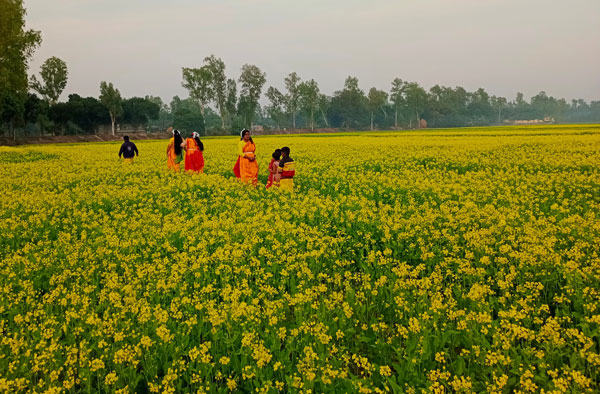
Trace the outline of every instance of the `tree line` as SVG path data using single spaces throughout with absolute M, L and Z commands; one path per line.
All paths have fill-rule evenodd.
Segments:
M 416 82 L 394 78 L 387 91 L 372 87 L 367 91 L 361 90 L 357 77 L 347 76 L 343 88 L 330 95 L 323 94 L 314 79 L 304 80 L 294 71 L 284 78 L 282 91 L 273 86 L 266 87 L 266 74 L 257 65 L 244 64 L 238 78 L 227 77 L 224 60 L 212 55 L 206 57 L 200 67 L 182 67 L 182 85 L 188 92 L 189 98 L 175 96 L 168 104 L 153 96 L 124 98 L 112 83 L 104 81 L 100 83 L 98 98 L 71 94 L 65 102 L 58 101 L 68 82 L 68 69 L 65 61 L 53 56 L 43 63 L 39 76 L 27 77 L 28 62 L 42 39 L 39 31 L 25 30 L 25 11 L 21 0 L 0 0 L 0 128 L 4 133 L 30 135 L 96 133 L 109 126 L 114 135 L 117 126 L 152 131 L 160 131 L 171 125 L 184 131 L 219 134 L 233 132 L 256 125 L 272 129 L 305 129 L 330 128 L 353 129 L 390 129 L 432 127 L 455 127 L 497 125 L 517 120 L 546 119 L 560 123 L 583 123 L 600 122 L 600 101 L 587 102 L 581 99 L 568 101 L 541 92 L 527 101 L 521 92 L 512 100 L 491 95 L 482 88 L 470 92 L 462 87 L 434 86 L 427 90 Z M 268 102 L 261 105 L 263 94 Z

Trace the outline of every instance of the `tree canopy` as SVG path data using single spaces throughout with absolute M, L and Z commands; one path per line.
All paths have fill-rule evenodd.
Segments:
M 31 87 L 40 94 L 52 105 L 55 105 L 67 84 L 68 72 L 66 63 L 62 60 L 56 57 L 51 57 L 45 61 L 41 67 L 40 75 L 42 80 L 41 82 L 34 76 L 31 77 Z
M 0 124 L 9 122 L 10 128 L 14 130 L 14 123 L 24 118 L 25 104 L 27 99 L 28 81 L 27 70 L 29 61 L 35 50 L 41 43 L 41 32 L 30 29 L 25 30 L 25 19 L 26 11 L 21 0 L 0 0 Z
M 117 116 L 121 115 L 122 109 L 122 98 L 120 93 L 118 89 L 114 88 L 113 84 L 102 81 L 100 85 L 100 100 L 104 106 L 108 109 L 111 120 L 111 126 L 112 134 L 115 135 L 115 124 Z

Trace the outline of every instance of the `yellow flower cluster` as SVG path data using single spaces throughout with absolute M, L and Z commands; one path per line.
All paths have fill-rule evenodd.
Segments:
M 236 138 L 205 138 L 205 174 L 172 173 L 166 169 L 165 141 L 138 141 L 140 155 L 131 165 L 118 161 L 118 143 L 0 147 L 0 259 L 0 392 L 222 392 L 284 393 L 571 392 L 600 391 L 600 126 L 517 127 L 290 136 L 256 137 L 260 182 L 266 183 L 271 151 L 286 144 L 298 166 L 294 194 L 240 184 L 232 173 L 237 144 Z

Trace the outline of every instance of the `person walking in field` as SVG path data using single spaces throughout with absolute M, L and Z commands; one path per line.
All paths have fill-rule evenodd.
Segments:
M 275 178 L 278 172 L 278 168 L 281 155 L 281 151 L 280 149 L 276 149 L 272 155 L 272 158 L 268 168 L 269 170 L 269 175 L 266 187 L 267 189 L 271 187 L 272 186 L 279 186 L 279 184 L 274 184 Z
M 255 154 L 256 147 L 251 137 L 250 130 L 244 129 L 241 133 L 241 138 L 238 144 L 238 159 L 234 167 L 234 174 L 245 183 L 251 183 L 256 186 L 258 182 L 258 165 Z
M 186 138 L 185 143 L 185 170 L 199 173 L 203 173 L 204 164 L 204 160 L 203 156 L 204 146 L 199 137 L 199 135 L 197 132 L 193 132 L 191 138 Z
M 172 129 L 173 136 L 170 138 L 169 143 L 166 150 L 167 156 L 167 164 L 168 168 L 178 172 L 180 169 L 180 163 L 183 159 L 183 148 L 184 144 L 183 140 L 179 131 L 175 129 Z
M 277 180 L 281 189 L 289 191 L 293 191 L 293 179 L 295 175 L 295 165 L 294 161 L 290 156 L 290 147 L 282 147 L 281 150 L 282 157 L 279 162 L 278 169 L 278 174 Z
M 138 150 L 135 144 L 129 140 L 129 136 L 126 135 L 122 137 L 124 141 L 121 147 L 119 153 L 119 158 L 123 157 L 125 163 L 132 164 L 134 156 L 139 156 Z

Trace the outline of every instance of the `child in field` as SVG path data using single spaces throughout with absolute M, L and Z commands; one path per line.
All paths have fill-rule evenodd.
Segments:
M 277 149 L 273 152 L 271 161 L 268 167 L 269 171 L 269 175 L 268 180 L 266 187 L 267 188 L 269 188 L 274 185 L 274 181 L 276 176 L 278 172 L 278 168 L 281 155 L 281 149 Z M 276 182 L 275 186 L 280 186 Z
M 294 161 L 290 156 L 290 147 L 282 147 L 281 150 L 282 157 L 279 162 L 278 169 L 278 176 L 280 188 L 284 190 L 293 191 L 293 178 L 295 175 L 295 165 Z

